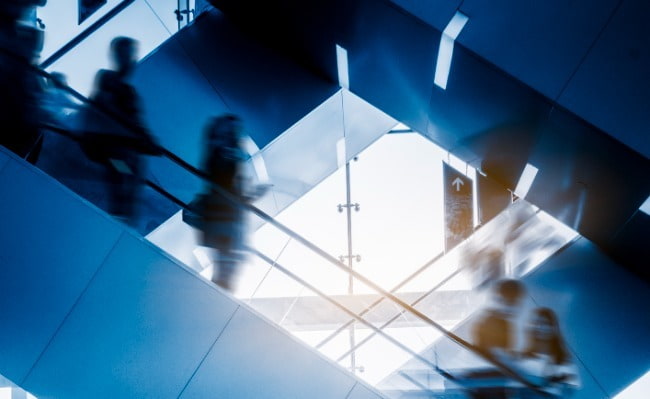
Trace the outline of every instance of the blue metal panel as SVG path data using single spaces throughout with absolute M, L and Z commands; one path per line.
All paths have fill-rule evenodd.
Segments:
M 459 9 L 470 18 L 458 40 L 473 51 L 552 99 L 556 99 L 619 2 L 618 0 L 580 0 L 568 2 L 564 0 L 528 1 L 494 0 L 490 1 L 478 0 L 465 0 Z
M 648 131 L 648 111 L 650 107 L 650 80 L 647 75 L 650 68 L 650 27 L 647 22 L 647 16 L 650 12 L 650 3 L 643 0 L 622 1 L 621 6 L 608 26 L 572 79 L 560 98 L 560 103 L 643 155 L 650 159 L 650 135 Z
M 545 210 L 593 241 L 603 244 L 610 240 L 646 199 L 650 189 L 650 180 L 647 175 L 650 170 L 650 161 L 618 144 L 615 140 L 567 113 L 559 110 L 554 110 L 547 122 L 540 130 L 540 137 L 528 161 L 540 169 L 527 197 L 529 201 Z
M 453 16 L 457 8 L 462 2 L 461 0 L 389 0 L 394 4 L 398 5 L 405 10 L 426 22 L 440 31 L 443 31 Z
M 39 398 L 67 397 L 72 398 L 104 397 L 121 398 L 176 398 L 239 305 L 195 274 L 171 260 L 141 238 L 126 233 L 116 246 L 24 384 L 25 388 Z M 244 342 L 240 340 L 235 350 Z
M 647 283 L 634 277 L 600 252 L 593 244 L 583 238 L 564 251 L 552 257 L 526 280 L 532 296 L 537 304 L 550 307 L 558 313 L 564 335 L 570 347 L 609 396 L 613 396 L 650 369 L 650 344 L 647 338 L 650 334 L 650 320 L 646 306 L 650 301 L 650 288 Z M 581 393 L 580 397 L 589 398 Z
M 183 393 L 180 398 L 257 398 L 274 399 L 297 398 L 328 399 L 344 399 L 356 382 L 352 376 L 323 358 L 316 356 L 304 346 L 299 345 L 294 339 L 263 320 L 248 309 L 240 307 Z
M 392 5 L 379 2 L 371 2 L 363 10 L 356 21 L 354 33 L 346 44 L 349 62 L 350 90 L 354 93 L 398 120 L 419 131 L 426 131 L 427 121 L 426 110 L 433 82 L 436 55 L 440 39 L 440 35 L 432 29 L 411 16 L 397 11 Z
M 183 48 L 175 37 L 163 44 L 140 64 L 136 71 L 135 84 L 146 105 L 145 116 L 153 135 L 158 138 L 161 144 L 174 153 L 199 168 L 204 146 L 203 129 L 209 117 L 230 111 L 221 98 Z M 157 158 L 149 158 L 149 168 L 159 184 L 176 196 L 188 202 L 202 186 L 200 180 L 167 159 Z
M 437 86 L 433 88 L 428 111 L 429 123 L 427 135 L 431 138 L 467 161 L 478 159 L 482 160 L 482 168 L 490 178 L 498 181 L 506 187 L 514 188 L 517 178 L 536 139 L 537 124 L 546 117 L 550 109 L 550 104 L 538 94 L 485 63 L 457 43 L 454 50 L 453 59 L 447 89 L 443 90 Z
M 158 138 L 161 144 L 195 166 L 199 166 L 202 153 L 203 137 L 203 128 L 209 117 L 230 111 L 218 94 L 175 37 L 168 40 L 138 65 L 134 79 L 135 85 L 146 106 L 145 113 L 146 121 L 154 136 Z M 159 178 L 165 178 L 162 172 Z
M 4 167 L 9 161 L 11 158 L 10 151 L 3 146 L 0 146 L 0 173 Z
M 243 118 L 248 132 L 261 149 L 314 108 L 337 91 L 338 87 L 334 82 L 325 80 L 252 40 L 231 24 L 222 14 L 214 9 L 201 15 L 192 26 L 180 32 L 177 37 L 185 50 L 213 87 L 219 94 L 229 109 Z M 332 57 L 335 57 L 335 48 L 332 47 Z M 201 119 L 204 116 L 192 115 Z
M 638 210 L 631 219 L 620 229 L 610 245 L 616 260 L 620 261 L 624 265 L 632 265 L 632 271 L 636 273 L 647 281 L 650 281 L 650 267 L 648 267 L 650 256 L 650 247 L 648 244 L 648 237 L 650 237 L 650 215 Z
M 121 232 L 120 226 L 96 209 L 79 200 L 69 191 L 39 171 L 21 161 L 13 160 L 1 170 L 0 179 L 0 244 L 0 309 L 0 371 L 4 376 L 19 384 L 35 362 L 118 238 Z

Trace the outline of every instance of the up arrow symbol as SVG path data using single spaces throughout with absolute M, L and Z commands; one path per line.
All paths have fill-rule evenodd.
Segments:
M 460 186 L 464 185 L 464 182 L 458 177 L 452 182 L 452 186 L 455 185 L 456 187 L 456 191 L 460 191 Z

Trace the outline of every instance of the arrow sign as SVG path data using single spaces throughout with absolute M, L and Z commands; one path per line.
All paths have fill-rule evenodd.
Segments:
M 463 174 L 445 163 L 443 163 L 444 196 L 445 222 L 445 250 L 448 251 L 467 238 L 473 232 L 473 188 L 472 181 Z
M 460 187 L 465 184 L 464 183 L 458 176 L 451 184 L 456 186 L 456 191 L 460 191 Z

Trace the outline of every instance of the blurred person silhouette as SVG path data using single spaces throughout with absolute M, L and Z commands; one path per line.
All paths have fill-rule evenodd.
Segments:
M 497 357 L 510 356 L 515 354 L 517 347 L 516 320 L 526 291 L 524 286 L 520 281 L 513 279 L 504 279 L 495 283 L 493 290 L 493 306 L 486 309 L 480 319 L 473 327 L 473 343 L 485 354 L 489 357 Z
M 537 377 L 546 391 L 559 397 L 567 397 L 571 392 L 580 387 L 580 378 L 570 353 L 567 348 L 560 330 L 557 316 L 551 308 L 540 307 L 533 310 L 526 329 L 525 346 L 521 354 L 521 363 L 519 368 L 527 374 Z M 530 398 L 536 397 L 531 393 Z
M 556 250 L 563 244 L 563 240 L 554 227 L 540 218 L 537 209 L 525 200 L 518 199 L 506 209 L 508 218 L 503 225 L 504 234 L 505 262 L 510 276 L 520 276 L 529 270 L 531 263 L 539 252 L 548 252 L 552 250 Z
M 495 283 L 493 287 L 493 305 L 487 308 L 472 327 L 472 341 L 476 348 L 487 358 L 496 360 L 507 365 L 512 365 L 517 359 L 517 335 L 519 313 L 526 291 L 524 286 L 520 281 L 512 279 L 503 279 Z M 506 398 L 508 394 L 508 389 L 501 386 L 478 388 L 470 392 L 472 398 Z M 475 375 L 468 374 L 467 379 L 491 377 L 503 374 L 496 370 L 485 374 L 482 370 Z
M 468 242 L 460 248 L 459 257 L 459 263 L 469 271 L 471 279 L 476 289 L 481 290 L 488 288 L 500 279 L 505 278 L 506 274 L 504 251 L 489 241 L 482 240 L 474 237 L 472 241 Z
M 184 212 L 183 220 L 200 231 L 199 240 L 200 244 L 211 249 L 211 255 L 214 268 L 211 280 L 219 286 L 232 292 L 242 264 L 246 258 L 246 241 L 248 232 L 245 209 L 229 201 L 212 186 L 217 185 L 241 201 L 249 203 L 264 195 L 270 186 L 265 184 L 251 185 L 244 169 L 245 163 L 249 157 L 243 146 L 243 125 L 240 118 L 231 114 L 225 114 L 211 119 L 204 128 L 205 148 L 202 163 L 202 169 L 210 182 L 191 204 L 192 212 Z
M 40 100 L 42 92 L 41 81 L 33 68 L 38 58 L 43 45 L 43 32 L 27 21 L 28 17 L 36 6 L 44 6 L 47 0 L 4 0 L 0 5 L 0 85 L 2 89 L 0 93 L 0 145 L 4 146 L 21 157 L 32 163 L 37 161 L 42 145 L 42 137 L 39 126 L 43 116 L 40 106 Z
M 160 148 L 145 126 L 142 115 L 141 99 L 135 88 L 130 82 L 137 63 L 138 42 L 132 38 L 120 36 L 113 39 L 110 44 L 110 57 L 114 66 L 113 70 L 100 70 L 96 75 L 94 88 L 90 97 L 91 105 L 85 106 L 80 119 L 80 127 L 82 135 L 82 148 L 90 159 L 106 166 L 105 177 L 108 189 L 108 212 L 131 226 L 136 225 L 137 211 L 137 201 L 140 195 L 145 169 L 141 155 L 159 155 Z

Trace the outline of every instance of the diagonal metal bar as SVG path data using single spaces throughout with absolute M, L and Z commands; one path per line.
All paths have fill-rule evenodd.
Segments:
M 444 255 L 444 252 L 437 255 L 422 266 L 421 267 L 391 289 L 390 292 L 395 293 L 401 288 L 423 272 L 432 265 Z M 342 331 L 346 329 L 356 321 L 353 319 L 344 324 L 315 346 L 318 349 L 327 343 Z M 375 301 L 359 313 L 360 317 L 364 315 L 384 301 L 385 297 L 381 297 Z
M 95 22 L 72 39 L 40 64 L 39 67 L 44 69 L 50 66 L 61 58 L 88 37 L 133 3 L 136 1 L 134 0 L 125 0 L 109 11 Z
M 435 365 L 430 361 L 406 346 L 394 338 L 389 336 L 380 330 L 371 323 L 331 297 L 323 292 L 283 266 L 264 254 L 254 248 L 248 247 L 247 250 L 254 254 L 272 266 L 315 293 L 337 308 L 382 336 L 390 342 L 406 352 L 423 363 L 435 369 Z
M 448 276 L 439 283 L 419 297 L 409 305 L 415 306 L 425 298 L 435 291 L 461 272 L 465 268 L 460 268 Z M 362 340 L 358 342 L 356 346 L 352 348 L 347 351 L 336 360 L 339 361 L 350 353 L 356 350 L 364 344 L 371 340 L 371 339 L 377 334 L 373 332 L 366 337 Z M 407 311 L 403 309 L 379 327 L 379 329 L 383 331 L 387 327 L 402 316 Z

